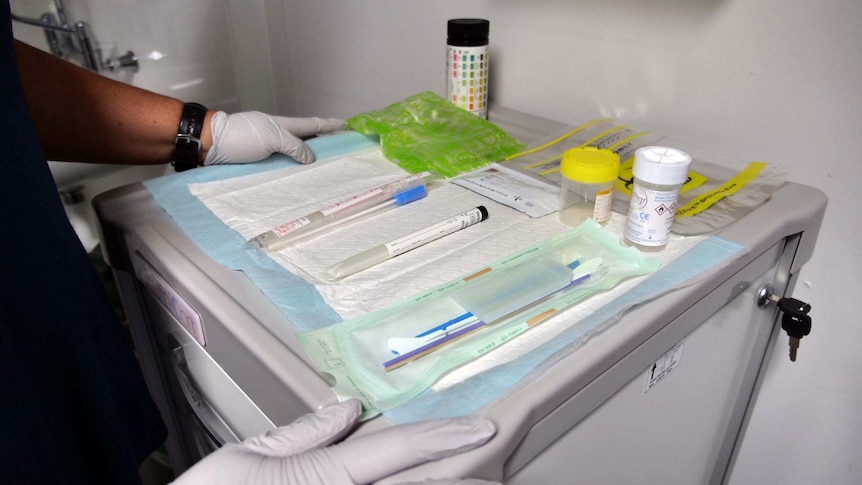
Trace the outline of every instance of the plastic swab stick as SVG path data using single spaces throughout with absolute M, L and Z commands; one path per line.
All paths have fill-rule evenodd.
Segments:
M 426 355 L 465 336 L 487 324 L 468 312 L 439 326 L 428 330 L 412 338 L 392 338 L 387 341 L 390 350 L 401 355 L 383 363 L 384 370 L 388 372 Z M 573 286 L 585 282 L 602 269 L 604 259 L 597 257 L 589 260 L 582 264 L 577 261 L 570 263 L 566 267 L 577 269 L 573 272 L 569 284 L 543 297 L 527 306 L 531 306 Z
M 453 333 L 458 330 L 477 322 L 479 320 L 468 312 L 456 318 L 457 322 L 452 324 L 447 327 L 428 332 L 424 332 L 416 337 L 400 337 L 390 338 L 387 343 L 388 347 L 394 352 L 398 354 L 406 354 L 429 343 L 433 342 Z

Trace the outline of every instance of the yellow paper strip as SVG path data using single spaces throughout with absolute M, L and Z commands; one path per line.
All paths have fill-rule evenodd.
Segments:
M 677 209 L 675 213 L 675 217 L 685 217 L 697 214 L 707 209 L 714 204 L 724 198 L 738 191 L 759 174 L 767 164 L 762 162 L 752 162 L 747 167 L 721 186 L 699 196 L 688 203 L 684 206 Z
M 644 135 L 650 134 L 649 130 L 641 132 L 635 133 L 627 137 L 620 140 L 616 143 L 608 147 L 609 150 L 613 150 L 618 147 L 627 142 Z
M 511 160 L 515 158 L 539 151 L 551 146 L 583 130 L 599 123 L 613 121 L 609 117 L 604 119 L 599 119 L 588 122 L 549 142 L 537 147 L 515 154 L 508 156 L 505 160 Z
M 615 126 L 602 132 L 580 145 L 580 149 L 589 146 L 594 142 L 615 132 L 623 130 L 629 127 L 627 124 L 623 126 Z M 523 168 L 527 169 L 540 166 L 556 159 L 558 160 L 562 158 L 558 156 L 553 158 L 545 160 L 539 163 L 533 164 L 523 167 Z M 545 170 L 538 173 L 538 175 L 543 176 L 561 170 L 559 166 Z

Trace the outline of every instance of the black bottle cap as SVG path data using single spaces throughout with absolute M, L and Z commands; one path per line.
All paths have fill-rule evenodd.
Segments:
M 458 46 L 477 46 L 488 44 L 489 28 L 489 21 L 482 19 L 473 19 L 465 18 L 463 19 L 453 19 L 448 21 L 447 38 L 447 44 Z
M 485 206 L 477 206 L 478 210 L 480 211 L 481 217 L 480 221 L 483 221 L 487 219 L 489 214 Z

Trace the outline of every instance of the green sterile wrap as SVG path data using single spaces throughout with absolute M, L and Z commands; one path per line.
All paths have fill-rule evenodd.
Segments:
M 503 159 L 525 147 L 497 126 L 458 107 L 432 92 L 423 92 L 377 111 L 360 114 L 350 118 L 347 122 L 349 128 L 366 135 L 379 134 L 383 155 L 410 173 L 432 170 L 447 179 Z
M 355 398 L 362 400 L 364 408 L 363 418 L 368 418 L 405 402 L 421 393 L 446 373 L 491 351 L 506 352 L 503 344 L 538 324 L 577 304 L 597 292 L 610 290 L 629 277 L 651 273 L 661 264 L 658 259 L 648 258 L 635 249 L 621 245 L 617 236 L 590 219 L 577 228 L 521 250 L 505 258 L 452 281 L 370 313 L 320 330 L 297 333 L 299 339 L 318 370 L 342 399 Z M 545 297 L 501 317 L 458 339 L 402 366 L 386 371 L 383 364 L 397 356 L 388 347 L 389 338 L 412 337 L 469 311 L 478 316 L 480 311 L 465 307 L 463 295 L 481 295 L 483 289 L 489 289 L 489 300 L 494 300 L 494 292 L 504 293 L 499 284 L 501 280 L 515 281 L 533 271 L 564 270 L 575 261 L 580 261 L 584 267 L 600 265 L 585 282 L 564 287 Z M 563 317 L 575 322 L 581 317 L 574 308 Z M 512 296 L 501 294 L 500 301 L 512 300 Z M 571 273 L 579 274 L 576 265 Z

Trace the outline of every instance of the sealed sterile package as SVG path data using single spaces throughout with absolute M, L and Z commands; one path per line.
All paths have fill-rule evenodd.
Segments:
M 518 171 L 494 163 L 487 167 L 454 179 L 452 183 L 460 186 L 524 213 L 533 218 L 541 217 L 557 211 L 559 207 L 560 188 L 555 185 L 538 180 Z
M 341 399 L 356 398 L 363 402 L 365 419 L 403 403 L 421 393 L 447 372 L 491 352 L 506 352 L 505 344 L 535 326 L 564 312 L 577 312 L 577 304 L 595 293 L 612 289 L 626 278 L 651 273 L 661 264 L 659 260 L 647 257 L 635 249 L 621 245 L 618 236 L 589 219 L 577 228 L 521 250 L 501 260 L 471 272 L 460 278 L 383 308 L 324 329 L 296 334 L 319 371 Z

